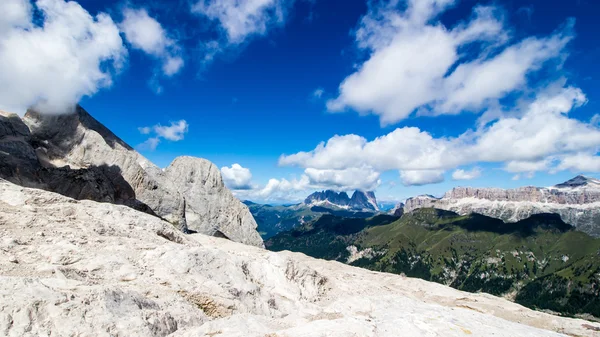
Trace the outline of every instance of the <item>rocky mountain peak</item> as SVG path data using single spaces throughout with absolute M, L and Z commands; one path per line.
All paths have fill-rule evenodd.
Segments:
M 304 202 L 306 204 L 322 204 L 328 202 L 335 205 L 343 208 L 348 206 L 350 202 L 350 198 L 348 196 L 346 192 L 336 192 L 332 190 L 326 190 L 324 191 L 318 191 L 313 193 L 306 198 Z
M 350 200 L 350 206 L 355 209 L 367 209 L 375 211 L 379 211 L 379 208 L 374 192 L 370 191 L 365 192 L 357 190 L 355 190 Z
M 317 206 L 327 206 L 340 208 L 344 209 L 359 210 L 379 211 L 376 198 L 374 192 L 365 192 L 357 190 L 354 191 L 351 198 L 346 192 L 336 192 L 332 190 L 325 190 L 316 192 L 310 195 L 305 200 L 303 204 Z
M 558 188 L 576 188 L 580 187 L 591 188 L 600 188 L 600 180 L 594 178 L 588 177 L 581 175 L 579 175 L 565 182 L 558 184 L 553 187 Z

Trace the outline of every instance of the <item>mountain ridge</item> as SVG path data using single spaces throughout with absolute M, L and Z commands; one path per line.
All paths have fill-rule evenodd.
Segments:
M 328 206 L 343 209 L 347 209 L 359 211 L 368 211 L 379 212 L 379 207 L 374 192 L 370 191 L 366 191 L 355 190 L 350 198 L 346 192 L 336 192 L 332 190 L 324 190 L 322 191 L 318 191 L 311 194 L 305 199 L 303 203 L 308 206 Z
M 490 188 L 455 187 L 444 194 L 441 198 L 425 195 L 409 198 L 403 203 L 397 205 L 396 210 L 401 209 L 404 214 L 419 208 L 426 208 L 431 207 L 453 211 L 462 214 L 478 213 L 510 222 L 515 222 L 539 213 L 557 213 L 567 223 L 574 226 L 579 230 L 596 237 L 600 237 L 600 181 L 580 175 L 562 183 L 549 187 L 540 187 L 528 186 L 512 189 Z

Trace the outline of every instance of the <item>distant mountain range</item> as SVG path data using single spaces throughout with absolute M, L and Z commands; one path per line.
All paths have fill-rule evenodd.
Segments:
M 596 237 L 600 237 L 600 180 L 583 176 L 577 177 L 551 187 L 534 187 L 530 186 L 513 189 L 485 188 L 458 187 L 449 191 L 441 198 L 425 195 L 407 199 L 405 203 L 398 204 L 394 211 L 398 215 L 420 208 L 434 208 L 448 210 L 464 215 L 474 213 L 482 214 L 509 222 L 516 222 L 527 218 L 534 214 L 547 213 L 559 214 L 563 221 L 574 226 L 579 230 Z
M 347 192 L 337 192 L 330 190 L 325 190 L 327 191 L 316 192 L 310 195 L 305 199 L 304 204 L 308 206 L 320 206 L 335 209 L 341 209 L 357 211 L 372 212 L 379 212 L 379 207 L 374 192 L 365 192 L 357 190 L 352 194 L 352 197 L 348 197 Z
M 269 238 L 281 232 L 289 230 L 313 220 L 317 219 L 325 214 L 335 215 L 343 217 L 364 218 L 370 217 L 378 213 L 380 209 L 374 192 L 365 192 L 356 190 L 350 198 L 346 192 L 337 192 L 330 190 L 316 192 L 308 196 L 303 203 L 291 205 L 279 205 L 259 204 L 249 201 L 244 201 L 250 210 L 258 225 L 258 231 L 264 239 Z

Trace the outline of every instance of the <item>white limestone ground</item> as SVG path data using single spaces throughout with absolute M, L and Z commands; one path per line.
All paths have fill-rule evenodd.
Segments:
M 376 273 L 334 262 L 313 259 L 298 253 L 276 253 L 226 240 L 199 234 L 184 235 L 167 222 L 123 206 L 70 199 L 57 194 L 22 187 L 0 180 L 0 335 L 7 336 L 355 336 L 557 336 L 563 334 L 575 336 L 600 336 L 600 325 L 577 319 L 562 318 L 534 311 L 491 295 L 466 293 L 437 284 L 390 274 Z

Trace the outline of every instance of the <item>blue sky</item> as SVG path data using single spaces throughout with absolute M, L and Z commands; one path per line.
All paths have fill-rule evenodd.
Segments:
M 600 3 L 591 0 L 565 1 L 516 0 L 508 1 L 436 0 L 414 1 L 312 0 L 251 0 L 242 5 L 233 0 L 129 1 L 82 0 L 72 4 L 59 0 L 9 0 L 0 6 L 12 6 L 13 17 L 0 19 L 0 33 L 9 31 L 0 50 L 0 82 L 17 84 L 0 94 L 0 108 L 21 113 L 29 104 L 56 114 L 54 107 L 80 102 L 90 113 L 156 164 L 164 168 L 178 155 L 205 157 L 221 167 L 227 182 L 240 198 L 273 202 L 296 201 L 316 189 L 375 189 L 379 199 L 398 200 L 419 194 L 439 195 L 456 185 L 514 187 L 526 185 L 549 186 L 581 173 L 596 176 L 600 172 L 598 114 L 600 46 L 598 42 Z M 47 53 L 69 61 L 50 65 L 34 57 Z M 74 53 L 60 44 L 73 47 L 69 34 L 75 34 L 81 30 Z M 35 42 L 22 47 L 10 36 L 28 37 Z M 72 10 L 85 25 L 64 18 Z M 30 60 L 35 65 L 21 70 L 18 59 Z M 21 55 L 7 51 L 9 46 L 22 51 Z M 20 97 L 23 91 L 35 92 L 31 96 Z M 35 44 L 49 40 L 48 48 Z M 171 129 L 171 122 L 186 122 Z M 92 44 L 82 41 L 91 34 Z M 70 27 L 66 33 L 58 28 Z

